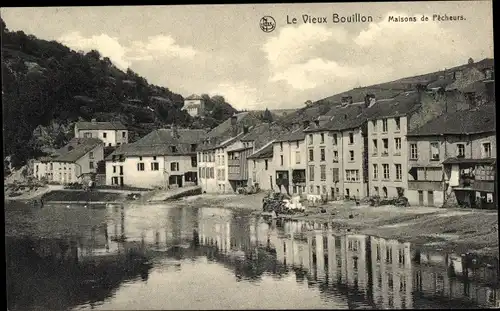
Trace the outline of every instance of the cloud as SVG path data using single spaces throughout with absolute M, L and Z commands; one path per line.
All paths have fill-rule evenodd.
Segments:
M 229 103 L 235 108 L 240 110 L 245 109 L 260 109 L 265 106 L 264 101 L 259 94 L 259 91 L 255 88 L 250 86 L 245 82 L 222 82 L 215 88 L 210 92 L 211 96 L 216 95 L 220 95 L 224 97 L 228 103 Z
M 327 41 L 335 41 L 339 43 L 345 43 L 347 40 L 347 32 L 340 28 L 330 29 L 322 25 L 308 24 L 303 24 L 297 27 L 286 27 L 281 30 L 278 36 L 270 38 L 262 47 L 262 51 L 264 51 L 269 62 L 273 66 L 279 68 L 283 67 L 301 60 L 303 57 L 310 56 L 317 46 Z
M 99 51 L 102 56 L 110 58 L 116 65 L 122 69 L 127 69 L 133 61 L 147 61 L 160 58 L 169 58 L 190 59 L 194 57 L 197 53 L 193 47 L 189 46 L 184 47 L 176 44 L 174 39 L 170 36 L 159 35 L 149 37 L 147 41 L 134 41 L 127 45 L 122 45 L 117 38 L 108 36 L 107 34 L 94 35 L 90 37 L 84 37 L 78 32 L 72 32 L 59 38 L 60 42 L 76 50 L 88 51 L 95 49 Z
M 175 43 L 175 40 L 171 36 L 157 35 L 158 36 L 149 37 L 147 42 L 137 41 L 132 42 L 131 46 L 129 49 L 129 54 L 135 55 L 130 57 L 135 60 L 150 60 L 156 57 L 172 57 L 184 59 L 191 59 L 198 53 L 190 46 L 183 47 Z
M 68 46 L 73 49 L 87 51 L 94 49 L 98 50 L 102 56 L 110 58 L 114 64 L 123 69 L 129 68 L 131 61 L 126 57 L 126 48 L 120 44 L 117 38 L 108 36 L 107 34 L 95 35 L 88 38 L 83 37 L 79 32 L 73 32 L 62 36 L 58 39 L 61 43 Z

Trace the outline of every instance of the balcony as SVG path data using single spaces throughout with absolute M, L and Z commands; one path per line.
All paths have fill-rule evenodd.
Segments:
M 442 181 L 437 181 L 419 180 L 413 181 L 408 181 L 408 189 L 411 190 L 434 191 L 443 191 L 444 187 Z

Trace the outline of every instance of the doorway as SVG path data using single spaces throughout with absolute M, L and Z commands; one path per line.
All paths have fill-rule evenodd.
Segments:
M 430 206 L 434 206 L 434 195 L 433 191 L 428 191 L 428 205 Z
M 419 202 L 419 206 L 423 206 L 424 204 L 423 191 L 419 190 L 418 192 Z

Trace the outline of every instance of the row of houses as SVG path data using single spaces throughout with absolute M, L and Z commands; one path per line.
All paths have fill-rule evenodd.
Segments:
M 431 82 L 419 81 L 413 90 L 402 92 L 393 98 L 378 98 L 373 94 L 366 94 L 363 101 L 353 102 L 352 96 L 343 96 L 339 104 L 333 104 L 326 113 L 313 115 L 299 114 L 290 122 L 263 123 L 257 113 L 247 112 L 236 114 L 210 131 L 172 128 L 155 130 L 138 141 L 128 144 L 128 132 L 122 125 L 93 122 L 79 123 L 75 126 L 75 138 L 92 139 L 97 136 L 102 142 L 101 147 L 117 147 L 114 151 L 95 160 L 102 160 L 105 184 L 120 186 L 124 185 L 148 188 L 180 187 L 195 184 L 208 193 L 234 193 L 241 187 L 256 185 L 261 189 L 279 191 L 302 195 L 325 197 L 331 200 L 364 198 L 370 196 L 378 196 L 386 198 L 403 196 L 408 198 L 411 204 L 435 206 L 458 203 L 473 206 L 494 207 L 496 154 L 495 108 L 493 71 L 489 68 L 482 70 L 472 67 L 453 76 L 443 75 Z M 57 168 L 58 175 L 47 175 L 61 182 L 72 180 L 83 173 L 97 173 L 96 167 L 90 163 L 90 151 L 76 160 L 83 169 L 69 179 Z M 45 169 L 37 169 L 38 176 L 46 174 L 48 162 L 45 158 Z M 60 152 L 51 162 L 57 163 Z

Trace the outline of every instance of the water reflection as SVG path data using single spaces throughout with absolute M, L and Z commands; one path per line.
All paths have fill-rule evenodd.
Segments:
M 457 255 L 418 251 L 408 243 L 361 235 L 336 235 L 330 224 L 292 221 L 267 221 L 219 208 L 173 207 L 148 205 L 108 209 L 99 213 L 54 208 L 49 211 L 29 211 L 28 215 L 38 224 L 28 234 L 38 237 L 45 224 L 60 226 L 75 219 L 92 219 L 73 226 L 79 230 L 72 232 L 65 227 L 65 238 L 7 238 L 7 293 L 9 310 L 92 308 L 116 309 L 131 308 L 151 309 L 172 308 L 323 308 L 380 308 L 393 309 L 426 308 L 469 308 L 494 307 L 499 301 L 498 280 L 498 259 L 485 264 L 485 259 L 473 259 Z M 6 209 L 6 219 L 20 216 L 18 211 Z M 195 289 L 200 297 L 186 296 L 180 292 Z M 169 305 L 161 305 L 167 290 L 170 296 Z M 205 294 L 212 307 L 201 301 Z M 277 287 L 287 296 L 274 292 Z M 59 219 L 63 224 L 52 222 L 53 218 Z M 8 222 L 9 231 L 16 225 Z M 136 301 L 137 305 L 131 307 L 130 301 Z

